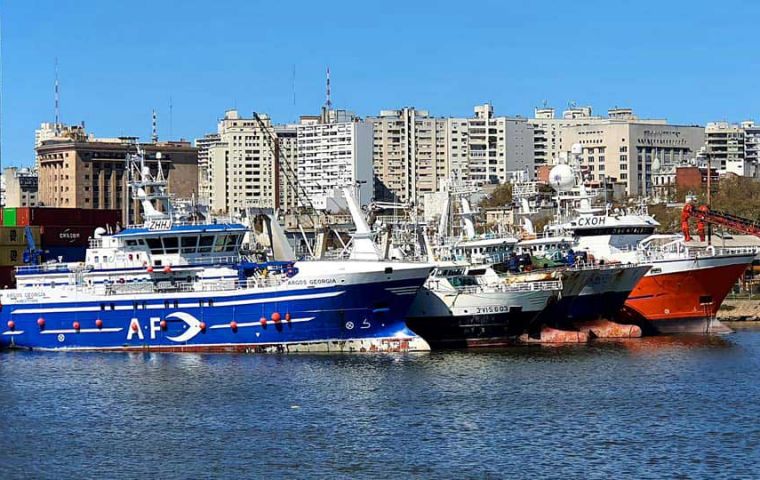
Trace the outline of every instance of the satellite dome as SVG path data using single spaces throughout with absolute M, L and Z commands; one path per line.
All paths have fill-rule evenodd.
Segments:
M 101 227 L 97 227 L 94 231 L 94 238 L 100 238 L 107 233 L 105 228 Z
M 563 191 L 571 189 L 575 184 L 575 176 L 571 167 L 565 164 L 560 164 L 553 167 L 549 173 L 549 183 L 556 191 Z
M 575 155 L 581 155 L 583 152 L 583 147 L 580 143 L 576 143 L 571 146 L 571 153 Z

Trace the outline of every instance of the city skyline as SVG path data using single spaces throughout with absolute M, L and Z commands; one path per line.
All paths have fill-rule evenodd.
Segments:
M 685 2 L 664 5 L 646 2 L 620 16 L 615 6 L 600 2 L 569 6 L 558 3 L 541 10 L 518 4 L 485 3 L 479 11 L 461 12 L 457 4 L 407 6 L 399 3 L 357 6 L 347 3 L 297 5 L 285 11 L 268 4 L 233 3 L 209 16 L 202 2 L 186 2 L 181 10 L 145 2 L 126 5 L 76 2 L 68 6 L 45 1 L 1 4 L 2 28 L 2 164 L 28 166 L 34 163 L 34 130 L 41 122 L 54 120 L 54 87 L 56 62 L 61 94 L 61 122 L 87 122 L 88 129 L 100 136 L 135 135 L 149 139 L 152 109 L 158 111 L 159 137 L 193 139 L 213 130 L 226 109 L 266 112 L 277 123 L 294 122 L 301 114 L 316 114 L 325 100 L 325 68 L 331 68 L 333 105 L 367 117 L 386 109 L 416 106 L 438 117 L 469 116 L 473 106 L 491 101 L 498 115 L 529 117 L 544 100 L 560 112 L 570 101 L 591 106 L 600 114 L 615 106 L 632 108 L 643 118 L 667 118 L 670 123 L 705 125 L 709 121 L 757 119 L 760 102 L 744 79 L 760 74 L 759 64 L 735 45 L 752 45 L 752 21 L 760 6 L 743 2 L 744 15 Z M 731 22 L 718 21 L 730 14 Z

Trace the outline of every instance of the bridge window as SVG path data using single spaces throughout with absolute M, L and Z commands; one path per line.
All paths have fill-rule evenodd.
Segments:
M 175 254 L 179 252 L 178 243 L 178 237 L 163 237 L 163 243 L 164 247 L 167 254 Z
M 211 252 L 211 249 L 214 242 L 214 235 L 205 235 L 200 237 L 199 244 L 198 253 L 206 253 Z
M 127 240 L 126 243 L 127 246 L 135 246 L 137 245 L 137 241 L 135 240 Z
M 148 243 L 147 244 L 150 249 L 152 254 L 163 254 L 163 249 L 160 238 L 148 238 L 144 240 Z
M 227 236 L 225 235 L 218 235 L 215 242 L 213 251 L 216 253 L 219 252 L 223 252 L 224 250 L 224 244 Z
M 227 252 L 231 252 L 235 250 L 237 244 L 238 236 L 239 235 L 227 235 L 226 238 L 225 245 L 225 249 L 223 249 Z
M 181 238 L 181 249 L 182 253 L 195 253 L 198 241 L 198 237 L 194 236 L 186 236 Z

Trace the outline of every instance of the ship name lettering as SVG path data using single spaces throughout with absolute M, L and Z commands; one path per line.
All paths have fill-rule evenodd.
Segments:
M 582 217 L 578 219 L 578 226 L 588 226 L 605 225 L 605 217 L 594 216 L 592 217 Z

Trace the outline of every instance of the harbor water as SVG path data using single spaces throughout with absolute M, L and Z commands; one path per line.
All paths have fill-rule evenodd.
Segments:
M 274 355 L 126 354 L 8 352 L 0 354 L 0 478 L 475 478 L 758 478 L 760 467 L 760 330 L 743 330 L 726 337 L 658 337 L 566 347 L 523 347 L 484 352 L 449 352 L 424 354 Z

